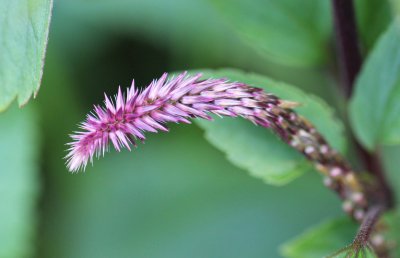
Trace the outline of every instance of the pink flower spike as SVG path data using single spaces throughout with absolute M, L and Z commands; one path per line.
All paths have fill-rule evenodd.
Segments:
M 213 79 L 201 80 L 201 74 L 190 76 L 185 72 L 177 76 L 168 79 L 168 74 L 164 73 L 159 80 L 155 80 L 144 90 L 140 93 L 135 87 L 134 80 L 124 95 L 120 86 L 114 100 L 105 95 L 104 106 L 95 105 L 93 111 L 81 125 L 83 131 L 74 133 L 70 145 L 69 152 L 66 156 L 68 169 L 73 172 L 84 169 L 89 161 L 92 161 L 94 155 L 102 157 L 109 148 L 110 142 L 118 152 L 124 147 L 130 149 L 130 144 L 136 145 L 134 139 L 139 139 L 143 142 L 145 138 L 144 132 L 169 131 L 163 124 L 168 122 L 183 123 L 190 123 L 189 118 L 200 118 L 212 120 L 211 113 L 221 116 L 228 116 L 232 117 L 241 116 L 262 126 L 268 127 L 276 121 L 278 115 L 270 111 L 274 107 L 280 105 L 276 97 L 266 93 L 260 89 L 236 82 L 230 82 L 226 79 Z

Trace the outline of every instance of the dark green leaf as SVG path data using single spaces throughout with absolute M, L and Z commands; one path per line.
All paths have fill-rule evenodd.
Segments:
M 301 155 L 281 141 L 269 130 L 264 128 L 255 126 L 251 123 L 242 119 L 234 118 L 225 118 L 213 122 L 197 120 L 198 122 L 205 131 L 205 137 L 215 146 L 226 153 L 228 159 L 234 164 L 248 171 L 253 175 L 263 179 L 267 182 L 273 184 L 283 184 L 288 182 L 300 175 L 303 172 L 310 169 L 307 162 Z M 317 129 L 321 131 L 332 145 L 340 151 L 344 151 L 345 147 L 345 140 L 342 134 L 343 130 L 342 124 L 334 118 L 332 109 L 326 105 L 323 101 L 286 84 L 274 81 L 263 76 L 245 73 L 238 70 L 206 70 L 204 73 L 204 78 L 215 77 L 225 77 L 231 80 L 243 82 L 264 89 L 268 92 L 274 93 L 281 98 L 301 103 L 300 107 L 296 108 L 297 111 L 316 125 Z
M 394 21 L 390 28 L 386 31 L 377 44 L 365 63 L 356 83 L 355 93 L 350 104 L 350 115 L 352 125 L 357 137 L 368 149 L 372 149 L 380 144 L 391 144 L 400 143 L 400 76 L 400 26 L 398 21 Z
M 0 23 L 0 111 L 4 110 L 11 102 L 16 97 L 20 106 L 26 104 L 32 95 L 32 93 L 37 94 L 40 84 L 48 35 L 52 4 L 52 0 L 0 0 L 0 10 L 1 14 Z
M 1 206 L 0 219 L 0 257 L 9 258 L 31 257 L 34 248 L 32 238 L 33 240 L 36 220 L 36 202 L 38 195 L 38 170 L 37 159 L 39 155 L 37 119 L 35 119 L 35 113 L 30 109 L 18 110 L 15 106 L 0 115 L 0 162 L 1 166 L 0 171 L 0 202 Z
M 391 19 L 391 12 L 390 8 L 389 1 L 383 0 L 354 0 L 355 6 L 355 11 L 357 15 L 357 22 L 359 34 L 361 39 L 364 44 L 364 52 L 371 50 L 374 45 L 375 41 L 379 38 L 380 34 L 384 32 L 387 27 L 390 23 Z
M 272 60 L 282 64 L 300 66 L 307 66 L 320 64 L 327 60 L 328 54 L 328 45 L 331 34 L 331 18 L 329 1 L 321 0 L 269 0 L 247 1 L 237 0 L 233 1 L 215 0 L 210 0 L 223 17 L 227 20 L 234 30 L 250 45 L 260 53 Z

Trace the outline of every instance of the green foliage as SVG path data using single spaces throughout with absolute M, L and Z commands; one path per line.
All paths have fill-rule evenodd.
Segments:
M 350 244 L 355 236 L 359 225 L 347 218 L 345 219 L 339 219 L 331 220 L 308 230 L 300 236 L 282 246 L 281 251 L 284 256 L 288 258 L 318 258 L 322 257 L 337 258 L 376 258 L 376 255 L 368 246 L 361 250 L 358 256 L 356 256 Z M 392 246 L 390 257 L 400 257 L 400 249 L 398 246 L 400 239 L 400 213 L 397 211 L 393 211 L 384 215 L 381 222 L 385 226 L 379 230 L 384 230 L 384 237 L 391 247 Z
M 295 239 L 282 246 L 281 251 L 284 256 L 288 258 L 318 258 L 325 257 L 341 249 L 351 243 L 357 231 L 358 225 L 350 220 L 349 218 L 343 218 L 341 219 L 336 219 L 328 221 L 310 229 Z
M 395 15 L 400 15 L 400 0 L 389 0 L 392 6 L 393 10 L 395 13 Z
M 326 62 L 328 58 L 328 44 L 332 29 L 331 22 L 329 2 L 324 0 L 269 0 L 247 1 L 237 0 L 233 1 L 215 0 L 210 0 L 216 7 L 220 14 L 224 17 L 243 40 L 259 52 L 275 62 L 282 64 L 298 66 L 311 66 L 320 64 Z
M 390 23 L 391 19 L 391 12 L 390 8 L 389 1 L 385 0 L 356 0 L 354 2 L 355 6 L 355 10 L 357 17 L 357 22 L 359 34 L 360 38 L 364 44 L 364 52 L 371 50 L 375 42 L 384 31 Z
M 393 144 L 400 143 L 400 119 L 399 115 L 400 109 L 400 101 L 399 103 L 400 91 L 400 26 L 399 21 L 395 21 L 380 39 L 364 65 L 356 84 L 355 93 L 350 104 L 350 114 L 352 125 L 357 137 L 368 149 L 372 149 L 381 144 Z
M 373 252 L 372 248 L 368 247 L 366 247 L 358 251 L 356 251 L 352 250 L 350 246 L 349 247 L 344 249 L 343 251 L 338 254 L 331 256 L 328 257 L 331 258 L 377 258 L 376 254 Z
M 310 170 L 310 166 L 306 160 L 297 152 L 279 140 L 270 130 L 256 126 L 242 119 L 224 118 L 213 122 L 196 120 L 201 127 L 205 130 L 205 137 L 215 146 L 226 153 L 228 159 L 234 164 L 250 172 L 251 175 L 261 178 L 268 183 L 275 184 L 283 184 L 292 180 L 307 170 Z M 324 102 L 320 99 L 306 94 L 300 90 L 286 84 L 274 81 L 264 76 L 242 72 L 238 70 L 204 70 L 204 78 L 215 77 L 226 77 L 233 81 L 240 81 L 264 89 L 268 92 L 274 93 L 281 98 L 298 102 L 302 105 L 295 110 L 312 121 L 321 132 L 323 132 L 327 139 L 334 147 L 343 152 L 345 149 L 345 140 L 343 134 L 343 126 L 333 115 L 333 110 Z
M 20 106 L 26 104 L 32 95 L 33 91 L 36 96 L 39 89 L 44 61 L 48 35 L 52 4 L 52 0 L 0 0 L 0 12 L 2 13 L 0 21 L 0 51 L 1 55 L 0 60 L 0 111 L 4 110 L 11 102 L 16 97 Z
M 387 175 L 390 186 L 394 189 L 395 200 L 397 203 L 397 205 L 400 205 L 400 172 L 399 174 L 400 162 L 399 156 L 400 150 L 400 145 L 395 145 L 397 146 L 386 146 L 382 148 L 382 152 L 381 156 L 384 163 L 384 166 L 386 174 Z
M 0 116 L 0 162 L 1 166 L 0 171 L 0 202 L 1 206 L 0 219 L 0 257 L 9 258 L 14 258 L 31 257 L 33 250 L 33 243 L 36 220 L 36 206 L 39 184 L 37 160 L 39 156 L 39 141 L 37 123 L 34 110 L 30 109 L 19 110 L 15 107 L 12 107 Z

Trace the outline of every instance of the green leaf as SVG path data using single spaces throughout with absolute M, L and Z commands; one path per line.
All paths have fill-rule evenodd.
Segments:
M 364 65 L 356 83 L 355 92 L 350 104 L 350 113 L 351 123 L 356 135 L 363 145 L 369 149 L 373 149 L 380 144 L 393 144 L 400 143 L 400 116 L 398 115 L 400 111 L 400 62 L 400 26 L 399 21 L 394 21 L 393 23 L 380 39 Z
M 400 0 L 389 0 L 396 15 L 400 15 Z
M 239 118 L 223 118 L 213 122 L 200 120 L 196 120 L 201 127 L 205 130 L 205 137 L 209 141 L 217 148 L 226 153 L 228 160 L 239 167 L 249 171 L 252 175 L 262 179 L 269 183 L 278 185 L 286 183 L 297 177 L 305 171 L 310 169 L 309 162 L 304 159 L 299 153 L 278 139 L 270 130 L 254 125 L 249 122 Z M 335 148 L 341 151 L 345 151 L 345 140 L 343 136 L 343 127 L 341 123 L 333 117 L 333 111 L 321 99 L 306 94 L 298 89 L 280 82 L 277 82 L 260 75 L 245 73 L 238 70 L 228 69 L 223 70 L 208 70 L 200 71 L 204 73 L 204 78 L 217 77 L 226 77 L 233 81 L 238 81 L 262 88 L 267 92 L 273 93 L 281 98 L 301 103 L 301 106 L 296 109 L 299 113 L 314 123 L 317 128 Z
M 355 0 L 355 7 L 357 18 L 357 23 L 361 40 L 364 44 L 364 48 L 368 51 L 372 49 L 376 41 L 379 37 L 385 30 L 390 23 L 391 19 L 391 14 L 390 5 L 388 1 L 376 0 Z
M 39 152 L 38 143 L 38 130 L 34 112 L 30 109 L 18 110 L 15 106 L 0 115 L 0 162 L 1 166 L 0 173 L 0 204 L 2 205 L 0 215 L 0 257 L 14 258 L 27 257 L 31 257 L 34 248 L 32 239 L 34 235 L 36 219 L 36 202 L 38 195 L 38 169 L 37 160 Z
M 248 1 L 236 0 L 232 1 L 216 0 L 209 0 L 216 8 L 243 40 L 269 59 L 281 64 L 297 66 L 310 66 L 320 64 L 328 60 L 328 46 L 331 35 L 331 18 L 329 1 L 321 0 L 268 0 Z
M 357 252 L 351 249 L 351 245 L 343 250 L 338 254 L 331 256 L 327 256 L 330 258 L 377 258 L 377 257 L 373 250 L 369 247 L 365 247 Z
M 0 21 L 0 111 L 4 110 L 10 104 L 13 99 L 17 98 L 20 106 L 26 104 L 30 98 L 32 94 L 36 95 L 39 89 L 41 80 L 48 35 L 52 4 L 53 0 L 0 0 L 0 12 L 2 13 Z
M 397 206 L 400 206 L 400 172 L 399 174 L 400 161 L 399 156 L 400 158 L 400 148 L 399 144 L 394 146 L 386 146 L 381 149 L 382 154 L 381 155 L 385 170 L 386 173 L 385 173 L 388 178 L 388 181 L 390 185 L 393 190 L 393 194 L 395 195 L 395 201 L 397 202 Z
M 282 246 L 281 251 L 284 256 L 288 258 L 314 258 L 326 257 L 328 256 L 332 258 L 375 258 L 377 257 L 373 250 L 366 246 L 360 253 L 359 256 L 356 256 L 350 245 L 357 232 L 358 225 L 348 218 L 328 221 L 307 231 L 302 235 Z M 400 213 L 397 211 L 392 211 L 383 216 L 382 221 L 386 230 L 384 233 L 384 239 L 393 249 L 389 250 L 391 253 L 390 257 L 400 257 L 400 249 L 397 244 L 400 240 Z M 354 255 L 347 256 L 352 253 Z
M 327 256 L 343 248 L 351 243 L 357 231 L 358 225 L 348 218 L 343 218 L 339 219 L 336 219 L 325 222 L 308 230 L 300 236 L 282 246 L 281 251 L 284 257 L 291 258 L 319 258 Z

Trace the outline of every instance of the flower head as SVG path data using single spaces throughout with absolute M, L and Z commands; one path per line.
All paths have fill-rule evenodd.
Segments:
M 114 100 L 106 95 L 103 107 L 95 105 L 92 113 L 87 115 L 86 121 L 80 125 L 81 131 L 71 135 L 73 141 L 70 145 L 69 152 L 67 156 L 67 165 L 70 171 L 77 171 L 85 168 L 89 160 L 93 162 L 93 157 L 103 155 L 109 148 L 110 142 L 118 152 L 124 147 L 130 150 L 137 140 L 144 141 L 146 132 L 169 131 L 164 124 L 168 122 L 183 123 L 190 123 L 189 118 L 201 118 L 211 120 L 210 113 L 222 116 L 242 116 L 261 126 L 269 127 L 278 118 L 270 110 L 277 105 L 279 101 L 275 96 L 265 93 L 262 89 L 251 87 L 243 83 L 235 82 L 230 82 L 226 79 L 213 79 L 201 80 L 201 74 L 188 76 L 186 72 L 169 79 L 167 73 L 163 74 L 158 80 L 154 80 L 150 85 L 141 92 L 136 89 L 133 82 L 131 87 L 125 93 L 119 88 Z

